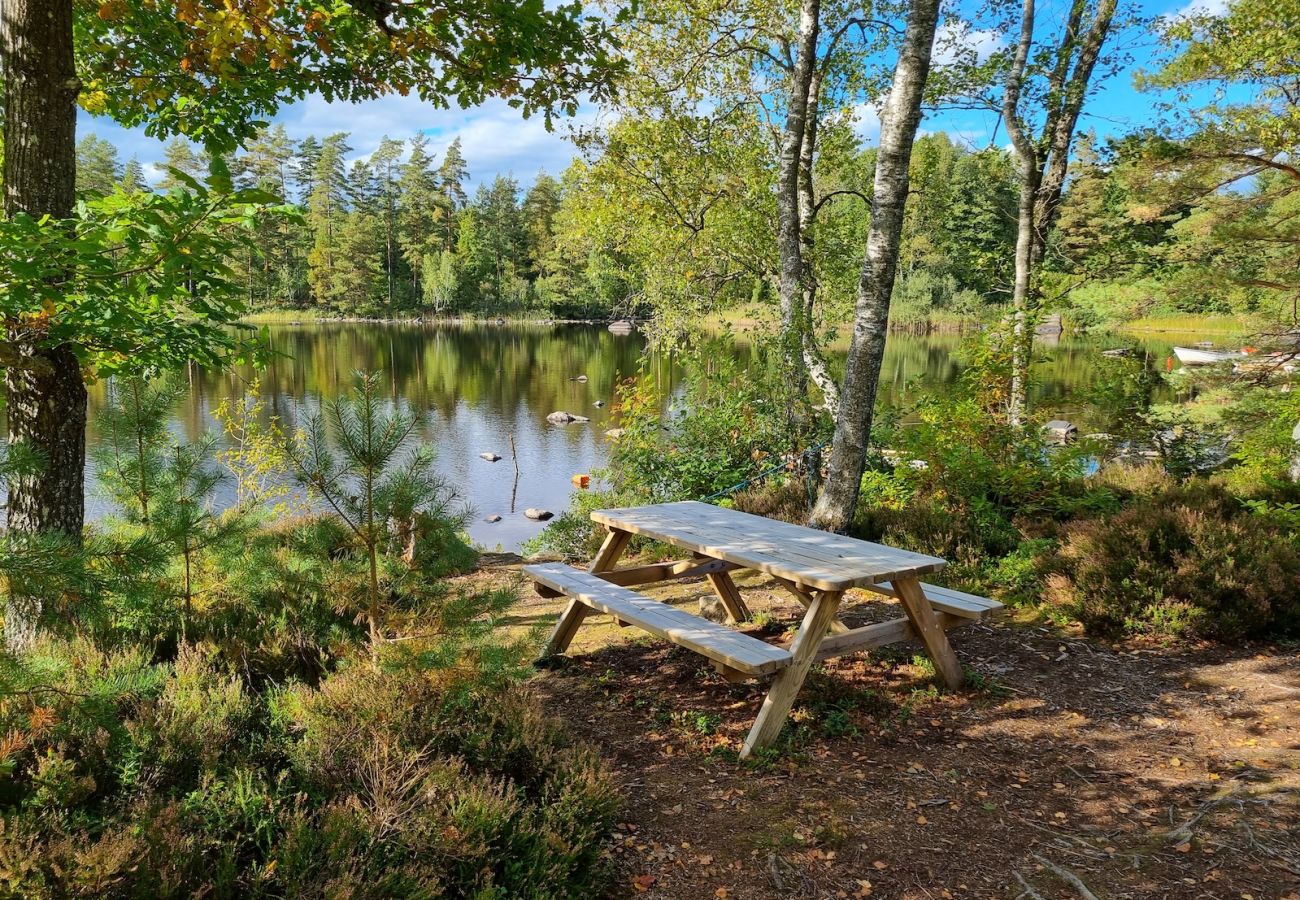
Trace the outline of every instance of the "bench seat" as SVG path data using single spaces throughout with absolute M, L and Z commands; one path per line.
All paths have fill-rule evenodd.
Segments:
M 793 661 L 790 652 L 609 582 L 596 575 L 581 571 L 559 562 L 524 566 L 524 573 L 539 584 L 619 620 L 634 625 L 671 642 L 688 648 L 720 664 L 753 676 L 767 675 L 787 667 Z
M 923 583 L 919 584 L 934 610 L 962 618 L 980 621 L 988 620 L 1003 609 L 1003 604 L 997 601 L 945 587 Z M 891 583 L 886 581 L 864 587 L 864 589 L 888 596 L 897 598 L 897 594 Z

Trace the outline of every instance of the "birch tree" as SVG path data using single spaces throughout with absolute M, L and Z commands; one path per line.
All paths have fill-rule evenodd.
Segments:
M 1115 22 L 1116 0 L 1073 0 L 1054 48 L 1031 67 L 1031 59 L 1036 39 L 1037 0 L 1023 0 L 1018 39 L 1003 84 L 1000 111 L 1011 142 L 1020 183 L 1012 306 L 1012 366 L 1007 415 L 1014 425 L 1024 420 L 1027 404 L 1028 372 L 1039 303 L 1036 275 L 1059 209 L 1079 119 L 1105 44 Z M 1031 81 L 1042 82 L 1037 91 Z
M 930 69 L 941 0 L 912 0 L 892 83 L 881 117 L 881 133 L 871 200 L 871 220 L 857 293 L 854 321 L 826 481 L 811 516 L 812 525 L 831 530 L 844 530 L 852 521 L 859 494 L 888 329 L 890 303 L 896 275 L 905 204 L 909 188 L 909 164 L 921 116 L 921 105 Z

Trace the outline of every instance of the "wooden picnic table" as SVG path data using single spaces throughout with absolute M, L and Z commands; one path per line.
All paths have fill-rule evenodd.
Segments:
M 794 700 L 815 661 L 912 638 L 920 639 L 945 684 L 954 689 L 963 684 L 963 672 L 944 630 L 989 616 L 1001 606 L 995 601 L 921 583 L 918 576 L 940 571 L 945 560 L 694 501 L 621 509 L 597 510 L 590 517 L 608 529 L 606 539 L 586 573 L 556 564 L 526 567 L 542 592 L 572 597 L 545 646 L 544 656 L 563 653 L 590 609 L 607 612 L 624 624 L 633 624 L 708 656 L 729 680 L 775 675 L 741 754 L 745 756 L 777 739 Z M 771 576 L 807 608 L 789 649 L 775 646 L 630 591 L 631 587 L 698 575 L 705 576 L 733 622 L 744 621 L 750 615 L 730 572 L 749 568 Z M 906 617 L 851 629 L 837 618 L 843 594 L 853 587 L 897 597 Z M 624 568 L 616 567 L 631 538 L 638 534 L 690 552 L 690 559 Z

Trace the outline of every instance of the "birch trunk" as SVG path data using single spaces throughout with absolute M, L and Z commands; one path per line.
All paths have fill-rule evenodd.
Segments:
M 814 223 L 816 212 L 814 178 L 815 150 L 818 131 L 818 111 L 821 88 L 821 73 L 814 71 L 809 86 L 804 133 L 800 155 L 799 190 L 799 218 L 804 270 L 804 280 L 802 296 L 802 320 L 799 324 L 803 364 L 809 377 L 822 394 L 821 408 L 833 418 L 838 414 L 839 398 L 838 387 L 817 344 L 815 332 L 816 323 L 815 312 L 818 284 L 809 262 L 815 246 Z
M 1098 59 L 1113 22 L 1118 0 L 1099 0 L 1087 33 L 1082 31 L 1088 0 L 1073 0 L 1055 56 L 1056 62 L 1048 77 L 1041 137 L 1032 137 L 1021 117 L 1020 103 L 1033 37 L 1036 11 L 1035 0 L 1023 0 L 1021 30 L 1017 48 L 1004 83 L 1002 113 L 1011 141 L 1021 184 L 1018 213 L 1012 331 L 1012 367 L 1007 413 L 1009 422 L 1018 426 L 1025 420 L 1028 404 L 1028 377 L 1034 331 L 1038 314 L 1038 298 L 1034 278 L 1045 251 L 1048 236 L 1057 216 L 1067 174 L 1075 131 Z
M 887 334 L 890 302 L 895 280 L 904 209 L 909 187 L 909 163 L 921 114 L 921 103 L 928 75 L 941 0 L 912 0 L 906 30 L 882 120 L 871 207 L 871 221 L 859 283 L 853 327 L 827 479 L 811 516 L 812 525 L 841 532 L 852 522 L 859 494 Z
M 803 320 L 805 273 L 801 225 L 800 190 L 801 163 L 806 139 L 811 87 L 814 80 L 820 19 L 820 0 L 801 0 L 799 33 L 794 64 L 790 76 L 790 86 L 778 165 L 777 206 L 778 223 L 777 240 L 780 265 L 778 287 L 781 315 L 781 349 L 783 370 L 790 392 L 787 401 L 787 420 L 793 429 L 796 421 L 795 405 L 805 395 L 807 378 L 803 363 Z
M 20 212 L 69 218 L 74 203 L 76 98 L 79 86 L 73 61 L 73 0 L 3 0 L 0 35 L 4 61 L 4 212 L 8 217 Z M 77 359 L 69 346 L 39 347 L 34 342 L 40 336 L 13 329 L 7 335 L 26 364 L 8 366 L 5 376 L 9 444 L 29 448 L 43 461 L 37 472 L 12 477 L 8 488 L 7 527 L 14 536 L 61 533 L 79 541 L 84 523 L 84 480 L 87 392 Z M 13 650 L 22 649 L 33 637 L 41 613 L 36 599 L 11 595 L 5 615 L 6 644 Z

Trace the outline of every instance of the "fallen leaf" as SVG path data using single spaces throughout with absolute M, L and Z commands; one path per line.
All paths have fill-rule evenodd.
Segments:
M 720 887 L 715 891 L 714 896 L 723 900 L 730 896 L 728 888 L 724 887 Z
M 1173 849 L 1181 853 L 1186 853 L 1190 852 L 1191 848 L 1191 844 L 1189 842 L 1185 842 L 1178 845 Z
M 647 892 L 655 884 L 657 880 L 656 876 L 650 875 L 638 875 L 631 879 L 634 889 L 638 892 Z
M 921 815 L 916 818 L 916 823 L 919 825 L 924 825 L 928 824 L 928 819 L 923 815 Z

